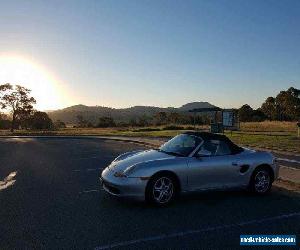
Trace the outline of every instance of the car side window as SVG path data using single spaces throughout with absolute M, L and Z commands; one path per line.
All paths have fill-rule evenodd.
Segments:
M 212 141 L 205 141 L 200 148 L 197 154 L 197 155 L 201 157 L 210 156 L 214 156 L 216 152 L 217 148 L 218 147 L 214 144 L 210 142 Z
M 208 140 L 204 142 L 200 148 L 197 154 L 197 156 L 203 157 L 208 156 L 220 156 L 227 155 L 231 154 L 231 151 L 229 147 L 226 142 L 218 140 Z
M 225 141 L 219 141 L 218 147 L 217 148 L 215 156 L 216 154 L 216 156 L 229 155 L 232 153 L 229 146 L 228 145 Z

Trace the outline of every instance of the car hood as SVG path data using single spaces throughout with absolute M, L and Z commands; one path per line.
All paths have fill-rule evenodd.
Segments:
M 155 150 L 145 150 L 147 151 L 135 152 L 124 159 L 118 161 L 118 160 L 112 162 L 110 166 L 108 168 L 114 172 L 118 171 L 119 172 L 123 171 L 128 167 L 141 163 L 151 161 L 165 159 L 169 159 L 174 158 L 176 157 L 171 155 Z

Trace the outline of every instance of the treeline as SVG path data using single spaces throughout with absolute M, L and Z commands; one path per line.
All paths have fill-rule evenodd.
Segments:
M 237 110 L 240 122 L 259 122 L 267 120 L 276 121 L 300 121 L 300 90 L 292 87 L 291 86 L 288 90 L 282 91 L 275 97 L 268 97 L 259 109 L 253 109 L 250 105 L 246 104 Z M 151 116 L 143 115 L 138 117 L 132 118 L 127 122 L 122 121 L 122 122 L 115 121 L 111 116 L 103 116 L 98 118 L 98 122 L 94 123 L 86 119 L 81 115 L 77 115 L 77 123 L 74 127 L 96 127 L 100 128 L 115 127 L 137 127 L 156 126 L 173 124 L 176 125 L 187 125 L 191 124 L 200 125 L 206 125 L 210 124 L 214 114 L 210 112 L 194 115 L 187 112 L 159 112 Z
M 15 120 L 13 124 L 12 119 L 10 116 L 4 114 L 0 114 L 0 129 L 11 129 L 12 131 L 16 129 L 29 129 L 36 130 L 34 129 L 47 130 L 51 130 L 55 128 L 56 128 L 55 123 L 54 124 L 50 118 L 49 118 L 47 113 L 39 111 L 33 110 L 25 115 L 19 116 L 19 115 L 15 117 Z
M 289 90 L 282 91 L 275 97 L 268 97 L 259 109 L 253 109 L 250 105 L 246 104 L 239 108 L 238 110 L 239 121 L 244 122 L 259 122 L 267 120 L 276 121 L 300 121 L 300 90 L 290 86 Z M 93 124 L 83 119 L 83 116 L 77 116 L 79 127 L 127 127 L 125 126 L 139 127 L 165 125 L 169 124 L 184 125 L 192 124 L 199 125 L 203 125 L 210 124 L 212 118 L 212 114 L 208 112 L 209 113 L 194 116 L 193 114 L 178 112 L 159 112 L 152 116 L 142 116 L 129 120 L 129 122 L 121 122 L 117 123 L 112 117 L 100 117 L 97 124 Z
M 30 95 L 31 90 L 19 85 L 12 85 L 8 83 L 6 84 L 0 85 L 0 108 L 9 113 L 9 115 L 0 112 L 0 129 L 10 129 L 12 132 L 16 129 L 30 129 L 34 130 L 38 129 L 43 130 L 50 130 L 63 127 L 66 125 L 60 121 L 52 122 L 47 113 L 35 110 L 32 105 L 36 104 L 36 100 L 32 97 Z
M 77 124 L 73 126 L 78 128 L 89 127 L 107 128 L 110 127 L 137 127 L 154 126 L 158 126 L 171 124 L 175 124 L 186 125 L 193 124 L 200 125 L 209 124 L 211 119 L 209 114 L 195 115 L 183 113 L 175 112 L 159 112 L 152 116 L 147 116 L 145 115 L 134 118 L 132 118 L 127 122 L 122 121 L 120 122 L 115 121 L 112 117 L 108 116 L 103 116 L 99 118 L 97 123 L 93 123 L 84 118 L 82 115 L 77 115 Z
M 46 112 L 44 112 L 33 110 L 33 111 L 29 113 L 26 117 L 17 117 L 14 124 L 13 129 L 13 130 L 17 129 L 36 130 L 54 130 L 66 127 L 65 123 L 59 120 L 58 120 L 54 122 L 51 120 Z M 12 121 L 11 117 L 7 115 L 2 113 L 2 115 L 0 112 L 0 129 L 12 129 Z
M 253 109 L 247 104 L 243 105 L 238 111 L 239 116 L 239 120 L 242 122 L 262 121 L 266 120 L 277 121 L 300 121 L 300 90 L 292 87 L 291 86 L 288 90 L 282 91 L 275 97 L 268 97 L 259 109 Z
M 30 90 L 18 85 L 14 86 L 10 84 L 0 85 L 0 108 L 10 115 L 0 113 L 0 129 L 11 129 L 12 132 L 15 129 L 50 130 L 62 128 L 66 127 L 65 123 L 60 120 L 53 122 L 49 117 L 47 113 L 35 110 L 33 106 L 36 102 L 34 98 L 30 96 Z M 195 115 L 188 112 L 177 112 L 158 112 L 153 115 L 143 115 L 131 118 L 127 122 L 121 121 L 116 121 L 110 116 L 103 116 L 99 117 L 97 122 L 92 122 L 81 115 L 76 116 L 77 123 L 73 127 L 96 127 L 100 128 L 115 127 L 136 127 L 157 126 L 174 124 L 175 125 L 190 125 L 188 124 L 203 125 L 210 124 L 211 120 L 214 116 L 214 112 L 209 112 Z M 287 121 L 300 121 L 300 90 L 292 87 L 287 90 L 282 91 L 275 97 L 268 97 L 259 109 L 253 109 L 247 103 L 238 109 L 239 120 L 242 122 L 258 122 L 266 120 Z

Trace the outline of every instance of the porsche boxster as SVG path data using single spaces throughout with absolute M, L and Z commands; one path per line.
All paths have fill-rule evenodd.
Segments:
M 100 181 L 103 189 L 112 195 L 122 197 L 127 197 L 141 200 L 145 200 L 161 206 L 166 205 L 173 201 L 179 194 L 202 190 L 240 188 L 247 188 L 257 194 L 265 194 L 270 190 L 273 182 L 278 176 L 279 167 L 276 163 L 275 157 L 269 152 L 258 151 L 241 147 L 233 143 L 229 138 L 224 135 L 205 132 L 186 132 L 176 136 L 158 148 L 149 150 L 129 152 L 123 154 L 119 156 L 107 167 L 101 172 Z

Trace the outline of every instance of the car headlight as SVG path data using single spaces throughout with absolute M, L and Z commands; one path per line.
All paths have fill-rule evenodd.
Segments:
M 114 175 L 116 177 L 128 177 L 123 173 L 125 172 L 115 172 Z
M 134 165 L 127 167 L 123 172 L 119 171 L 115 172 L 114 175 L 116 177 L 126 177 L 132 173 L 136 166 Z

